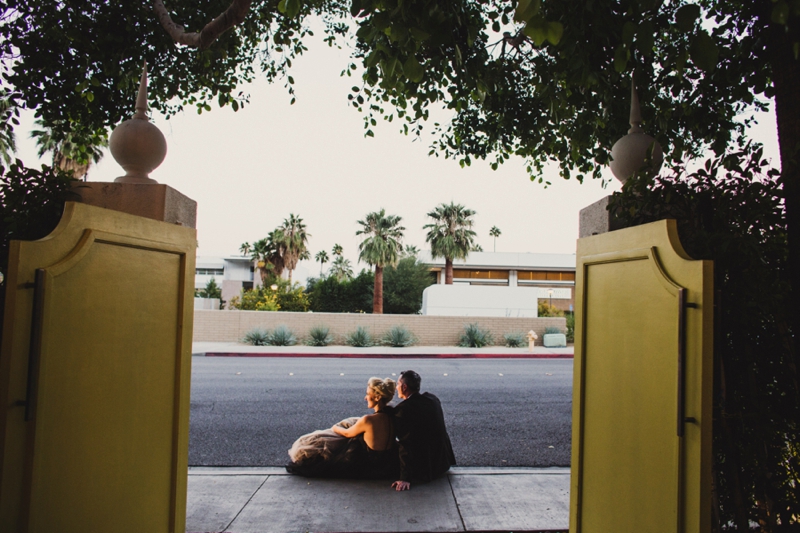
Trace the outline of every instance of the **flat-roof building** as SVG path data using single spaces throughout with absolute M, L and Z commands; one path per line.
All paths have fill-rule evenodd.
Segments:
M 576 254 L 519 253 L 499 252 L 470 252 L 466 260 L 457 259 L 453 261 L 453 284 L 463 286 L 485 286 L 520 288 L 531 291 L 529 298 L 525 292 L 511 291 L 494 292 L 483 289 L 471 292 L 480 301 L 475 304 L 472 314 L 492 308 L 491 315 L 504 312 L 512 316 L 529 315 L 521 309 L 519 301 L 527 300 L 529 308 L 535 309 L 538 305 L 538 300 L 546 299 L 553 307 L 570 312 L 574 307 L 574 294 L 576 263 Z M 444 283 L 445 262 L 443 258 L 432 259 L 428 251 L 419 254 L 420 261 L 429 265 L 438 285 Z M 455 312 L 454 306 L 463 306 L 470 293 L 462 289 L 454 293 L 453 305 L 444 305 L 442 314 L 451 314 Z M 497 294 L 501 298 L 509 296 L 512 292 L 516 293 L 508 304 L 514 308 L 501 308 L 504 304 L 497 303 L 498 307 L 491 303 L 492 294 Z M 434 310 L 423 305 L 423 313 L 434 314 Z

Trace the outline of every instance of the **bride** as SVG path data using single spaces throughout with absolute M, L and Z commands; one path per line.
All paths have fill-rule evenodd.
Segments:
M 291 462 L 286 466 L 287 472 L 309 477 L 325 477 L 375 479 L 394 479 L 398 472 L 398 458 L 391 413 L 392 408 L 387 405 L 394 396 L 396 385 L 395 381 L 389 378 L 384 379 L 373 377 L 368 380 L 365 399 L 368 408 L 375 412 L 359 418 L 353 417 L 343 420 L 326 430 L 320 430 L 304 435 L 297 439 L 289 451 Z

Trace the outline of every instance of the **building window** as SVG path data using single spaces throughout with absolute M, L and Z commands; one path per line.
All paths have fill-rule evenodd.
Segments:
M 575 272 L 543 271 L 519 271 L 517 275 L 519 281 L 566 281 L 575 282 Z
M 453 269 L 453 277 L 461 279 L 473 279 L 480 280 L 484 279 L 497 280 L 509 280 L 509 271 L 491 270 L 479 270 Z
M 220 276 L 224 275 L 224 268 L 196 268 L 196 275 L 205 275 Z

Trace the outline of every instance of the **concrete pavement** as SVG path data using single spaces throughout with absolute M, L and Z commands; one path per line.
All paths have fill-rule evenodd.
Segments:
M 391 489 L 389 481 L 312 479 L 289 475 L 283 468 L 265 467 L 190 467 L 188 480 L 187 533 L 198 533 L 381 532 L 500 532 L 567 531 L 569 519 L 569 468 L 455 467 L 445 476 L 428 484 L 412 486 L 412 491 L 397 492 Z M 454 358 L 572 358 L 574 348 L 545 348 L 537 345 L 532 353 L 526 348 L 489 347 L 480 349 L 447 346 L 396 348 L 387 347 L 355 348 L 347 346 L 307 347 L 259 347 L 233 343 L 193 342 L 193 354 L 199 356 L 343 357 Z
M 313 479 L 290 475 L 281 468 L 220 468 L 194 467 L 189 469 L 187 520 L 187 533 L 193 533 L 380 532 L 541 531 L 567 531 L 569 518 L 569 468 L 494 468 L 454 467 L 447 475 L 428 484 L 412 486 L 410 491 L 398 492 L 391 489 L 389 481 Z

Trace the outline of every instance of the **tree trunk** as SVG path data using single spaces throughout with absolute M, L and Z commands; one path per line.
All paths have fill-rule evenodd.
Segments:
M 288 272 L 288 278 L 289 286 L 289 290 L 291 290 L 292 286 L 292 274 L 293 270 L 289 269 Z
M 800 84 L 800 61 L 794 59 L 793 44 L 800 39 L 796 16 L 793 21 L 793 31 L 787 32 L 783 25 L 771 24 L 767 45 L 771 63 L 775 93 L 775 108 L 781 163 L 781 173 L 780 182 L 783 187 L 787 226 L 788 254 L 788 280 L 790 284 L 791 302 L 800 302 L 800 100 L 796 91 Z M 796 394 L 800 393 L 800 386 L 798 382 L 798 369 L 799 365 L 797 347 L 794 343 L 791 347 L 792 355 L 787 370 L 791 373 Z M 800 332 L 800 309 L 789 313 L 794 339 Z M 788 336 L 789 342 L 795 342 L 792 336 Z
M 445 266 L 445 284 L 449 285 L 453 284 L 453 264 L 452 259 L 448 258 L 444 258 L 446 259 Z
M 383 267 L 376 265 L 375 270 L 373 301 L 373 314 L 383 314 Z

